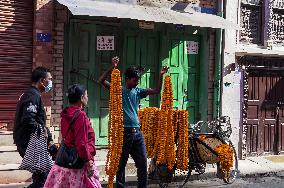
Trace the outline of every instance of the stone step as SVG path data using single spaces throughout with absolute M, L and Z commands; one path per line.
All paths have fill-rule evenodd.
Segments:
M 19 170 L 18 168 L 22 160 L 22 159 L 17 151 L 16 147 L 13 143 L 13 137 L 11 132 L 4 132 L 6 133 L 1 132 L 0 134 L 1 138 L 0 145 L 0 184 L 16 183 L 25 182 L 30 182 L 32 174 L 30 172 L 23 170 Z
M 26 182 L 30 182 L 32 174 L 31 173 L 27 171 L 21 170 L 18 169 L 19 165 L 20 164 L 6 164 L 4 165 L 0 165 L 0 184 L 15 183 Z
M 0 146 L 10 146 L 14 145 L 13 142 L 14 144 L 13 137 L 13 132 L 9 131 L 0 131 L 0 139 L 1 137 L 0 142 Z
M 16 146 L 0 146 L 0 184 L 10 183 L 14 183 L 30 181 L 31 177 L 31 173 L 27 171 L 19 170 L 18 168 L 22 160 L 22 159 L 16 150 Z M 105 162 L 107 154 L 107 150 L 105 149 L 98 149 L 97 152 L 95 159 L 97 168 L 99 172 L 100 179 L 103 181 L 107 181 L 107 176 L 105 170 Z M 126 175 L 129 176 L 136 176 L 136 168 L 133 159 L 129 158 L 128 163 L 126 167 Z
M 0 146 L 10 146 L 14 145 L 13 134 L 13 132 L 9 131 L 1 131 L 0 134 Z
M 19 170 L 18 168 L 20 164 L 7 164 L 3 165 L 0 165 L 0 184 L 15 183 L 23 182 L 27 182 L 31 181 L 31 176 L 33 175 L 29 172 L 24 170 Z M 105 162 L 103 161 L 98 161 L 96 164 L 99 172 L 99 176 L 101 181 L 107 181 L 108 178 L 107 177 L 105 170 Z M 127 165 L 125 170 L 126 176 L 136 176 L 136 169 L 135 165 L 133 161 L 129 161 Z
M 15 183 L 28 181 L 31 177 L 31 173 L 27 172 L 29 171 L 18 170 L 18 166 L 19 166 L 22 160 L 22 159 L 16 150 L 16 146 L 0 146 L 0 184 L 3 183 Z M 107 157 L 107 150 L 105 149 L 98 149 L 97 152 L 95 159 L 97 168 L 99 172 L 99 176 L 102 181 L 107 181 L 107 176 L 105 170 L 105 161 Z M 135 164 L 132 158 L 130 157 L 127 164 L 125 174 L 126 172 L 126 176 L 136 176 L 137 172 Z M 149 164 L 150 160 L 148 160 Z
M 0 188 L 21 188 L 26 187 L 32 183 L 28 182 L 22 182 L 20 183 L 14 183 L 4 184 L 0 184 Z
M 7 164 L 17 164 L 21 163 L 22 159 L 16 149 L 16 146 L 0 146 L 0 165 Z

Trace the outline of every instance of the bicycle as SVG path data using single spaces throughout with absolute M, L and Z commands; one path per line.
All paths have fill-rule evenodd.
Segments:
M 199 174 L 203 174 L 205 172 L 206 164 L 217 164 L 217 177 L 223 179 L 225 183 L 229 184 L 234 182 L 237 177 L 239 173 L 238 166 L 238 161 L 236 151 L 232 143 L 229 138 L 232 132 L 230 121 L 230 117 L 226 116 L 222 116 L 217 119 L 210 122 L 206 122 L 200 121 L 195 124 L 190 124 L 189 135 L 189 159 L 188 170 L 187 175 L 182 184 L 179 188 L 182 188 L 189 180 L 193 170 Z M 217 159 L 218 153 L 214 150 L 216 146 L 221 144 L 227 144 L 233 149 L 233 153 L 234 165 L 229 176 L 226 176 L 220 169 L 220 165 Z M 153 171 L 148 175 L 158 177 L 159 185 L 162 188 L 167 188 L 168 184 L 172 182 L 176 170 L 176 166 L 170 171 L 165 164 L 161 164 L 163 165 L 154 166 Z M 207 125 L 208 133 L 202 132 L 200 127 L 205 125 Z M 152 159 L 152 166 L 155 162 L 155 158 Z M 207 155 L 204 155 L 204 152 L 207 152 Z M 201 135 L 204 139 L 201 139 Z M 203 152 L 203 155 L 200 154 Z M 178 148 L 178 142 L 177 145 Z

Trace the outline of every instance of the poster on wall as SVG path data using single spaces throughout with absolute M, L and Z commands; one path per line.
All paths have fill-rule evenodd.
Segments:
M 106 51 L 114 50 L 114 36 L 97 36 L 97 50 L 108 50 Z
M 185 51 L 187 51 L 184 53 L 189 54 L 198 54 L 199 50 L 199 43 L 194 41 L 186 41 L 185 45 L 186 45 Z

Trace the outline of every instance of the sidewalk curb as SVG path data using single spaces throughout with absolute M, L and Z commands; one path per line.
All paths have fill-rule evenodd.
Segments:
M 244 178 L 256 178 L 261 176 L 262 177 L 267 177 L 272 176 L 283 177 L 284 179 L 284 170 L 278 170 L 280 171 L 270 172 L 259 172 L 261 173 L 254 172 L 246 174 L 242 174 L 242 173 L 238 175 L 237 179 Z M 204 180 L 216 179 L 217 177 L 215 172 L 205 172 L 205 173 L 200 175 L 196 174 L 192 174 L 189 180 L 189 181 Z M 137 185 L 137 177 L 135 176 L 127 176 L 126 179 L 126 185 L 129 186 L 133 186 Z M 172 183 L 177 182 L 181 182 L 187 177 L 185 176 L 176 176 L 172 182 Z M 148 180 L 148 183 L 149 185 L 158 184 L 158 180 Z M 106 187 L 108 183 L 106 177 L 103 182 L 102 180 L 101 183 L 104 188 L 105 187 Z M 276 175 L 279 173 L 283 173 L 283 175 Z M 223 182 L 223 180 L 221 179 L 219 180 Z

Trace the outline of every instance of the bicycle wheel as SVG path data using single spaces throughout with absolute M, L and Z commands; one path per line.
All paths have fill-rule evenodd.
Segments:
M 175 171 L 175 168 L 174 168 L 171 170 L 170 171 L 167 167 L 167 165 L 163 164 L 162 165 L 158 165 L 156 168 L 156 170 L 158 177 L 159 184 L 160 188 L 164 188 L 168 187 L 171 182 L 172 182 Z
M 170 183 L 164 182 L 159 182 L 159 187 L 162 188 L 167 188 L 169 184 Z
M 189 169 L 187 175 L 185 179 L 179 187 L 179 188 L 183 188 L 184 185 L 188 182 L 191 175 L 192 171 L 193 170 Z
M 224 172 L 223 174 L 223 179 L 225 183 L 229 184 L 233 183 L 238 176 L 239 175 L 238 164 L 238 160 L 235 148 L 232 143 L 231 141 L 228 141 L 229 146 L 233 148 L 234 156 L 233 155 L 234 161 L 234 163 L 231 171 L 229 176 L 227 177 L 226 178 Z

